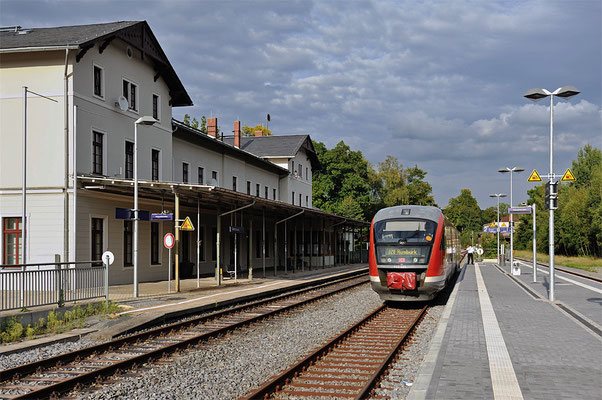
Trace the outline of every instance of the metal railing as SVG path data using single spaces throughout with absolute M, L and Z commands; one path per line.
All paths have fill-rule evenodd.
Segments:
M 83 300 L 102 297 L 106 296 L 105 275 L 105 265 L 98 261 L 83 261 L 79 262 L 64 262 L 4 265 L 0 265 L 0 311 L 55 304 L 61 305 L 66 302 Z

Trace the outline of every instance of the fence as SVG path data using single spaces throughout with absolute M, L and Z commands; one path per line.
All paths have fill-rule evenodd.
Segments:
M 87 261 L 85 262 L 65 262 L 30 264 L 4 265 L 0 266 L 0 311 L 54 304 L 61 305 L 65 302 L 84 300 L 101 297 L 105 297 L 105 266 L 99 261 Z

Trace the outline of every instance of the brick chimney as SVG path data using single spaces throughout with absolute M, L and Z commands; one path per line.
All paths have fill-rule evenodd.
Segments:
M 240 127 L 240 121 L 235 121 L 234 124 L 234 145 L 236 148 L 240 148 L 240 136 L 241 132 Z
M 217 118 L 208 118 L 207 121 L 207 131 L 208 135 L 213 137 L 216 138 L 217 138 Z
M 263 136 L 263 132 L 262 130 L 258 130 L 254 132 L 254 136 L 256 137 L 260 137 Z

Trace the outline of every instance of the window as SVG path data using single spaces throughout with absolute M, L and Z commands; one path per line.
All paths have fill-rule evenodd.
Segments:
M 182 182 L 184 183 L 188 183 L 188 178 L 189 164 L 187 163 L 182 163 Z
M 125 143 L 125 179 L 129 179 L 133 178 L 133 169 L 134 161 L 133 163 L 134 155 L 134 143 L 127 141 Z
M 133 255 L 132 246 L 133 241 L 132 239 L 133 225 L 133 221 L 125 220 L 124 223 L 124 237 L 123 241 L 124 247 L 123 253 L 124 261 L 124 266 L 129 266 L 133 265 L 132 256 Z
M 304 177 L 302 176 L 303 168 L 301 164 L 299 164 L 298 168 L 299 174 L 299 178 L 300 178 Z
M 251 195 L 251 182 L 249 181 L 247 181 L 247 194 L 250 195 Z
M 306 196 L 305 199 L 306 207 L 309 207 L 308 198 L 308 196 Z
M 137 85 L 131 82 L 124 79 L 123 82 L 123 96 L 127 99 L 128 103 L 128 110 L 138 111 L 137 104 Z
M 159 179 L 159 173 L 160 169 L 159 165 L 160 155 L 160 151 L 158 150 L 153 149 L 152 151 L 151 160 L 152 158 L 151 167 L 151 180 L 156 181 L 160 180 Z
M 103 228 L 104 222 L 102 218 L 91 218 L 91 260 L 101 260 L 102 254 L 104 249 L 103 238 Z M 100 265 L 101 263 L 95 264 Z
M 204 168 L 202 167 L 198 167 L 198 184 L 204 184 Z
M 151 222 L 151 264 L 157 265 L 161 263 L 159 261 L 160 231 L 160 223 L 156 222 Z
M 264 187 L 265 191 L 264 196 L 265 194 L 265 199 L 268 199 L 268 193 L 269 191 L 267 186 Z
M 212 171 L 212 180 L 211 184 L 214 185 L 219 185 L 218 175 L 217 171 Z
M 255 244 L 255 258 L 260 258 L 261 256 L 261 243 L 262 239 L 261 232 L 260 230 L 256 230 L 255 233 L 255 239 L 256 237 Z
M 217 256 L 217 228 L 212 228 L 212 256 L 211 260 L 214 261 L 216 260 Z
M 237 191 L 237 177 L 235 176 L 233 176 L 232 181 L 232 189 L 233 191 Z
M 256 184 L 256 196 L 259 197 L 260 195 L 260 184 L 258 184 L 260 183 Z
M 291 172 L 294 173 L 295 169 L 294 161 L 291 161 L 291 166 L 292 164 L 291 168 Z
M 104 72 L 102 68 L 96 65 L 94 65 L 93 70 L 93 91 L 94 95 L 100 97 L 100 98 L 104 98 L 103 83 L 103 78 Z
M 307 181 L 308 179 L 308 167 L 306 167 L 305 170 L 305 175 Z
M 295 202 L 294 204 L 295 197 L 295 193 L 294 191 L 292 193 L 291 202 L 294 206 Z
M 273 192 L 273 200 L 276 200 L 277 195 L 277 191 L 274 187 Z
M 3 231 L 3 247 L 4 251 L 3 264 L 12 265 L 22 263 L 23 259 L 22 252 L 22 224 L 21 222 L 22 218 L 18 217 L 10 217 L 4 218 Z
M 101 175 L 103 174 L 103 140 L 104 136 L 101 132 L 93 131 L 93 155 L 92 159 L 93 165 L 93 173 Z
M 205 231 L 204 227 L 199 227 L 199 236 L 200 240 L 199 247 L 199 257 L 200 261 L 205 261 L 205 243 L 204 239 L 205 235 Z
M 298 205 L 301 206 L 302 204 L 302 195 L 300 192 L 299 197 L 299 201 Z
M 159 106 L 159 96 L 155 94 L 153 94 L 152 97 L 152 114 L 154 119 L 158 120 L 160 119 Z

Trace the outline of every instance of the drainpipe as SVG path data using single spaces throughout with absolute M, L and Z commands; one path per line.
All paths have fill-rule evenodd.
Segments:
M 64 152 L 65 150 L 64 159 L 64 238 L 63 261 L 66 262 L 70 261 L 69 254 L 69 196 L 68 192 L 69 186 L 69 112 L 68 89 L 69 84 L 68 81 L 70 75 L 68 73 L 69 50 L 67 47 L 65 55 L 64 84 Z

